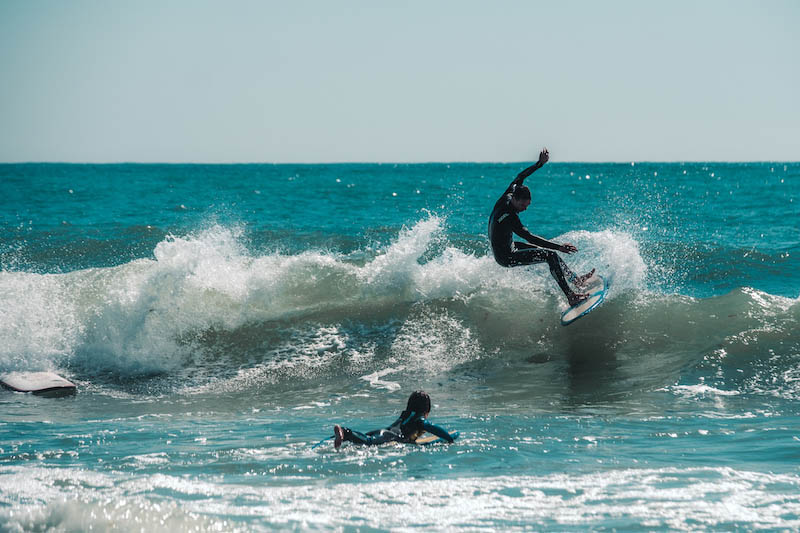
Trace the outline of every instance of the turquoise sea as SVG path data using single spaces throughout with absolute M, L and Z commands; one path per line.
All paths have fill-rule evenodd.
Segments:
M 478 531 L 697 531 L 800 530 L 800 163 L 551 163 L 528 178 L 534 202 L 520 217 L 533 233 L 580 248 L 565 260 L 578 272 L 594 267 L 613 282 L 604 306 L 567 328 L 558 322 L 566 303 L 545 265 L 503 269 L 488 256 L 487 218 L 496 198 L 527 164 L 148 165 L 0 164 L 0 372 L 51 370 L 78 384 L 75 396 L 51 398 L 0 390 L 0 531 Z M 462 435 L 453 446 L 311 447 L 331 434 L 334 422 L 367 431 L 390 424 L 415 388 L 429 391 L 434 405 L 429 420 Z

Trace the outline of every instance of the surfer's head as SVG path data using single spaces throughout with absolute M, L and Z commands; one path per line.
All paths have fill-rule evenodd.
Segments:
M 514 189 L 512 196 L 512 203 L 515 209 L 519 212 L 521 212 L 527 209 L 531 202 L 531 194 L 529 188 L 523 185 L 517 185 Z
M 409 396 L 406 411 L 413 411 L 424 416 L 430 412 L 431 406 L 431 401 L 429 395 L 423 391 L 415 391 Z

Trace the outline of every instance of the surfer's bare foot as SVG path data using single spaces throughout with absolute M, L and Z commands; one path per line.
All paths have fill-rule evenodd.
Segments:
M 579 304 L 584 301 L 588 298 L 588 294 L 582 293 L 574 293 L 568 297 L 569 306 L 573 307 Z
M 334 445 L 335 449 L 338 449 L 341 445 L 343 441 L 343 432 L 342 428 L 338 425 L 334 425 Z
M 581 287 L 585 286 L 586 282 L 593 277 L 595 273 L 595 269 L 592 269 L 591 271 L 581 276 L 578 276 L 575 280 L 575 285 Z

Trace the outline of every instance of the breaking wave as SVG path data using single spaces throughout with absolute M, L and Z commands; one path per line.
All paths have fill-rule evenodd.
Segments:
M 415 368 L 438 372 L 487 357 L 594 357 L 607 355 L 636 357 L 646 353 L 673 360 L 676 368 L 716 361 L 766 358 L 777 353 L 788 359 L 777 371 L 797 377 L 792 357 L 800 352 L 798 301 L 746 288 L 704 299 L 660 292 L 648 285 L 648 267 L 631 235 L 612 231 L 570 233 L 562 236 L 583 250 L 566 260 L 579 273 L 594 267 L 613 281 L 609 297 L 602 308 L 569 328 L 561 328 L 557 317 L 566 304 L 545 265 L 504 270 L 488 256 L 462 252 L 447 241 L 443 220 L 432 215 L 399 232 L 393 241 L 377 253 L 339 254 L 323 251 L 254 254 L 245 246 L 242 228 L 217 226 L 193 235 L 167 237 L 155 247 L 152 259 L 139 259 L 117 267 L 85 269 L 64 274 L 0 272 L 0 370 L 64 370 L 76 378 L 123 380 L 181 372 L 206 378 L 224 373 L 243 381 L 269 381 L 341 372 L 376 373 L 377 384 L 388 368 Z

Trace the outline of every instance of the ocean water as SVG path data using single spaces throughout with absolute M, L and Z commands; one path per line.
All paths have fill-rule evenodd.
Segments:
M 558 321 L 566 303 L 544 265 L 503 269 L 488 256 L 487 218 L 495 199 L 526 164 L 160 165 L 0 164 L 0 372 L 50 370 L 70 378 L 80 389 L 73 397 L 49 398 L 0 390 L 0 531 L 240 531 L 307 530 L 361 531 L 590 530 L 798 530 L 800 522 L 800 163 L 593 164 L 552 162 L 528 179 L 534 202 L 521 218 L 533 233 L 580 248 L 565 260 L 578 272 L 594 267 L 613 282 L 604 306 L 566 329 Z M 360 447 L 313 445 L 331 434 L 334 422 L 367 431 L 391 423 L 415 388 L 428 391 L 434 402 L 430 420 L 462 435 L 455 445 Z

